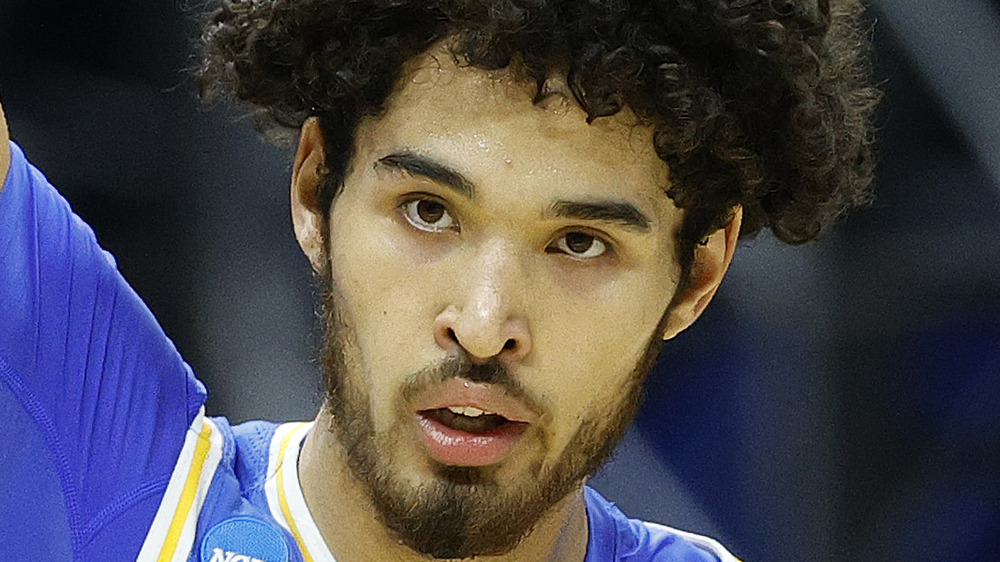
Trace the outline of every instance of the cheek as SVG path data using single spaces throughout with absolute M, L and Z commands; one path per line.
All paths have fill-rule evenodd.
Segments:
M 340 292 L 345 310 L 352 323 L 359 359 L 367 372 L 373 401 L 377 404 L 391 402 L 391 390 L 396 388 L 399 380 L 438 359 L 433 353 L 433 336 L 434 304 L 429 289 L 434 283 L 417 266 L 415 259 L 392 234 L 393 225 L 387 218 L 368 215 L 347 209 L 345 204 L 344 210 L 331 215 L 331 251 L 330 262 L 333 279 Z
M 635 279 L 615 284 L 585 299 L 565 298 L 553 299 L 559 306 L 547 306 L 549 313 L 536 317 L 536 340 L 538 355 L 535 365 L 540 376 L 545 373 L 546 387 L 543 391 L 559 411 L 560 424 L 574 426 L 584 417 L 620 399 L 638 362 L 643 358 L 670 298 L 672 286 L 668 283 L 652 284 Z

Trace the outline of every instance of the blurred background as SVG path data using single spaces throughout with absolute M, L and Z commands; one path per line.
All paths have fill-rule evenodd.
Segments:
M 763 234 L 742 247 L 720 294 L 697 326 L 664 347 L 642 413 L 613 460 L 593 482 L 629 513 L 718 537 L 745 561 L 994 561 L 1000 559 L 1000 56 L 1000 0 L 878 0 L 871 2 L 877 76 L 887 96 L 878 117 L 880 166 L 875 205 L 852 216 L 818 243 L 789 249 Z M 189 75 L 192 38 L 197 32 L 177 0 L 0 0 L 0 92 L 14 139 L 71 201 L 146 301 L 210 391 L 208 411 L 235 421 L 308 419 L 314 415 L 321 393 L 312 354 L 316 341 L 309 267 L 293 239 L 286 203 L 292 149 L 268 146 L 255 135 L 251 121 L 234 109 L 199 107 Z

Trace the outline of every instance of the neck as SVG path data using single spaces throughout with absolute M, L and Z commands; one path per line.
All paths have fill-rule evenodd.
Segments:
M 315 426 L 303 445 L 298 468 L 300 481 L 308 507 L 327 545 L 338 562 L 360 562 L 372 560 L 415 561 L 427 562 L 427 557 L 405 546 L 383 526 L 375 515 L 375 509 L 360 483 L 347 467 L 343 451 L 333 432 L 327 430 L 330 425 L 330 415 L 323 409 L 317 417 Z M 476 561 L 491 562 L 519 561 L 580 562 L 585 558 L 588 533 L 586 510 L 581 486 L 550 508 L 529 533 L 511 552 L 497 556 L 476 557 Z

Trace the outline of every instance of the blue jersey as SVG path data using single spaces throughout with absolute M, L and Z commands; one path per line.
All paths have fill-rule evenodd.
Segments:
M 114 560 L 228 562 L 330 562 L 335 561 L 308 510 L 298 480 L 298 450 L 313 424 L 252 422 L 231 428 L 225 419 L 204 416 L 205 391 L 144 304 L 118 273 L 113 258 L 99 247 L 92 232 L 12 143 L 12 163 L 0 195 L 0 411 L 3 425 L 0 452 L 4 474 L 0 481 L 0 543 L 5 554 L 37 560 Z M 663 562 L 736 561 L 713 540 L 628 518 L 595 491 L 584 488 L 590 531 L 586 562 L 655 560 Z

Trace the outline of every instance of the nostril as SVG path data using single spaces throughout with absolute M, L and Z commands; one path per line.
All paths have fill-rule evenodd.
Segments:
M 447 331 L 447 337 L 451 340 L 457 342 L 458 340 L 457 336 L 452 328 L 448 328 Z
M 503 346 L 505 350 L 511 350 L 515 348 L 517 344 L 515 340 L 513 339 L 508 339 Z

